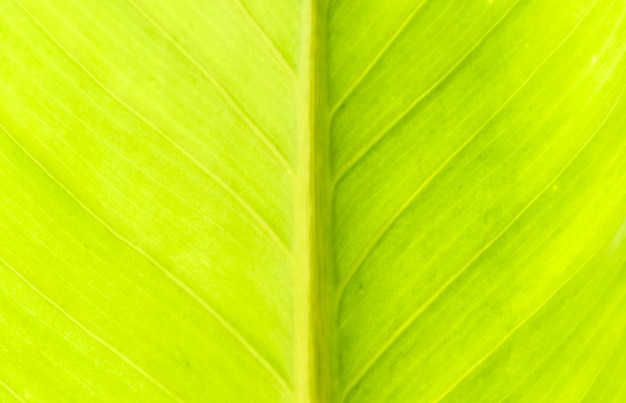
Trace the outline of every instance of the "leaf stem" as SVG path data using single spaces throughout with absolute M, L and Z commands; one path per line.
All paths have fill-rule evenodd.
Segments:
M 330 229 L 331 196 L 329 154 L 329 114 L 326 90 L 325 35 L 323 21 L 326 11 L 325 0 L 305 0 L 303 12 L 303 34 L 301 42 L 302 51 L 298 73 L 298 136 L 297 165 L 294 178 L 295 236 L 294 250 L 296 259 L 294 296 L 295 300 L 295 389 L 298 402 L 331 402 L 335 388 L 331 374 L 335 372 L 332 324 L 334 323 L 334 310 L 331 306 L 333 288 Z

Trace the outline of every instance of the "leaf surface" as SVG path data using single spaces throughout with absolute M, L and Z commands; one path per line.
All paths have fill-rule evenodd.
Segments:
M 552 0 L 316 0 L 113 0 L 104 2 L 72 0 L 0 0 L 0 401 L 83 402 L 384 402 L 621 401 L 626 399 L 626 292 L 626 1 L 601 0 L 562 1 Z

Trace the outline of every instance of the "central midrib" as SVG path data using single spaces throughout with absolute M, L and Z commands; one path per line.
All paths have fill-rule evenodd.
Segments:
M 333 289 L 330 229 L 331 197 L 329 154 L 329 113 L 326 95 L 326 66 L 324 20 L 326 8 L 325 0 L 304 0 L 303 8 L 301 55 L 298 71 L 298 144 L 294 177 L 294 207 L 295 211 L 294 256 L 294 289 L 295 331 L 294 378 L 295 400 L 299 402 L 324 403 L 333 401 L 336 395 L 335 372 L 334 335 L 333 327 L 335 310 L 331 305 Z

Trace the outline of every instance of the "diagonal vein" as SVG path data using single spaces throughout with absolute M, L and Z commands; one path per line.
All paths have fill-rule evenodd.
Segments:
M 586 399 L 589 393 L 600 377 L 600 375 L 607 366 L 610 360 L 620 345 L 618 341 L 608 354 L 603 363 L 599 367 L 589 384 L 582 394 L 578 402 L 581 403 Z
M 89 329 L 36 287 L 15 268 L 1 257 L 0 258 L 0 262 L 9 269 L 17 276 L 34 292 L 60 312 L 64 316 L 90 337 L 108 349 L 143 376 L 174 400 L 182 403 L 184 400 L 179 397 L 140 366 L 123 353 L 97 335 L 91 331 Z
M 341 95 L 335 105 L 331 107 L 330 112 L 330 120 L 337 111 L 369 73 L 372 69 L 386 53 L 388 50 L 402 33 L 418 13 L 418 12 L 428 0 L 420 0 L 414 8 L 394 33 L 368 64 L 365 68 L 349 86 L 342 96 Z
M 522 0 L 516 0 L 514 4 L 508 9 L 464 55 L 446 72 L 433 84 L 415 99 L 380 131 L 376 134 L 359 150 L 350 159 L 337 169 L 333 178 L 333 183 L 336 185 L 347 172 L 358 162 L 407 115 L 419 104 L 424 100 L 457 71 L 481 45 L 511 13 Z
M 241 0 L 235 0 L 235 4 L 249 22 L 254 28 L 265 43 L 268 50 L 290 75 L 290 76 L 294 81 L 296 77 L 294 67 L 290 65 L 283 53 L 269 36 L 258 21 L 254 17 Z
M 587 310 L 585 315 L 579 315 L 580 319 L 575 323 L 557 345 L 556 345 L 540 360 L 520 379 L 516 382 L 508 393 L 497 402 L 502 403 L 506 401 L 513 393 L 517 391 L 524 382 L 536 371 L 549 362 L 549 358 L 559 349 L 562 349 L 562 344 L 574 334 L 577 329 L 591 314 L 595 308 L 597 308 L 602 300 L 603 293 L 598 293 L 600 296 L 596 300 Z M 599 324 L 591 336 L 595 336 L 603 325 L 611 319 L 610 316 Z M 623 300 L 623 296 L 619 298 Z
M 4 381 L 0 380 L 0 386 L 4 387 L 15 399 L 21 402 L 26 403 L 26 401 L 9 386 Z
M 526 86 L 532 79 L 550 59 L 576 31 L 584 19 L 584 16 L 567 35 L 543 60 L 528 77 L 502 104 L 476 131 L 467 138 L 465 142 L 446 159 L 407 199 L 389 218 L 377 232 L 354 263 L 342 280 L 338 288 L 340 296 L 345 288 L 361 267 L 371 252 L 378 244 L 394 223 L 399 219 L 403 212 L 407 210 L 423 191 L 437 179 L 444 170 L 480 134 L 490 122 L 500 114 L 505 108 Z
M 137 118 L 144 124 L 162 137 L 185 157 L 190 161 L 206 175 L 220 186 L 228 194 L 240 204 L 244 209 L 273 241 L 279 246 L 284 253 L 289 254 L 289 249 L 286 244 L 277 233 L 261 215 L 258 211 L 251 206 L 244 198 L 225 181 L 221 177 L 210 170 L 185 149 L 176 142 L 170 135 L 166 133 L 131 106 L 125 102 L 96 77 L 77 59 L 24 7 L 21 7 L 25 12 L 43 33 L 78 67 L 94 82 L 101 88 L 115 101 Z M 66 106 L 60 105 L 66 110 Z
M 513 226 L 541 197 L 564 173 L 587 147 L 608 120 L 615 110 L 624 92 L 623 89 L 605 117 L 598 127 L 588 138 L 585 142 L 547 185 L 528 202 L 512 220 L 497 234 L 480 249 L 476 255 L 472 258 L 438 290 L 395 331 L 391 336 L 363 367 L 351 381 L 347 383 L 344 395 L 345 397 L 350 391 L 363 377 L 395 342 L 452 284 L 504 235 L 510 230 Z
M 193 66 L 204 78 L 208 82 L 215 87 L 218 92 L 235 113 L 241 118 L 287 172 L 291 172 L 292 168 L 287 158 L 278 148 L 270 138 L 236 100 L 232 94 L 203 66 L 171 36 L 171 34 L 145 12 L 142 8 L 138 6 L 134 0 L 126 0 L 142 17 L 157 29 L 166 40 L 172 44 L 176 51 L 188 60 Z
M 59 336 L 76 349 L 85 355 L 85 351 L 73 338 L 69 336 L 61 330 L 55 328 L 49 323 L 41 319 L 41 315 L 36 314 L 27 303 L 17 299 L 16 295 L 0 284 L 0 288 L 5 292 L 12 296 L 14 301 L 32 317 L 37 320 L 51 332 Z M 94 390 L 92 386 L 81 373 L 78 373 L 70 368 L 65 366 L 60 362 L 56 362 L 52 356 L 47 351 L 43 350 L 39 352 L 47 359 L 55 362 L 58 369 L 70 377 L 88 391 L 94 396 L 101 396 L 102 392 Z M 25 333 L 14 329 L 10 330 L 15 330 L 14 337 L 28 338 L 28 331 Z M 24 393 L 25 398 L 32 402 L 33 398 L 26 389 Z M 93 357 L 94 362 L 103 363 L 101 359 Z M 31 340 L 26 340 L 31 348 L 33 345 Z M 1 321 L 6 325 L 9 324 L 5 321 Z M 28 282 L 23 281 L 29 286 Z M 131 367 L 134 371 L 136 369 Z M 4 226 L 5 229 L 9 228 Z
M 245 348 L 253 358 L 259 362 L 284 390 L 291 392 L 286 380 L 283 377 L 272 365 L 247 339 L 239 330 L 224 317 L 203 298 L 199 295 L 187 284 L 148 253 L 125 237 L 118 232 L 102 218 L 94 212 L 87 206 L 68 188 L 58 179 L 44 166 L 10 133 L 6 129 L 1 123 L 0 128 L 25 155 L 47 175 L 50 180 L 54 183 L 76 202 L 81 208 L 119 240 L 130 247 L 159 270 L 177 286 L 184 291 L 213 317 Z
M 593 253 L 592 253 L 588 260 L 572 273 L 572 275 L 567 278 L 543 301 L 528 315 L 506 334 L 495 346 L 479 359 L 444 392 L 443 392 L 441 396 L 433 401 L 438 402 L 443 400 L 459 386 L 470 374 L 490 357 L 516 333 L 522 326 L 530 321 L 534 317 L 562 290 L 578 276 L 582 273 L 585 268 L 591 263 L 593 259 L 602 249 L 605 246 L 603 245 Z

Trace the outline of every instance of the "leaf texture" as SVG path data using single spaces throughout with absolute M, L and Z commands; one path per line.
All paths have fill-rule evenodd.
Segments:
M 626 61 L 626 2 L 622 0 L 445 0 L 110 0 L 0 0 L 0 402 L 618 402 L 626 400 Z

